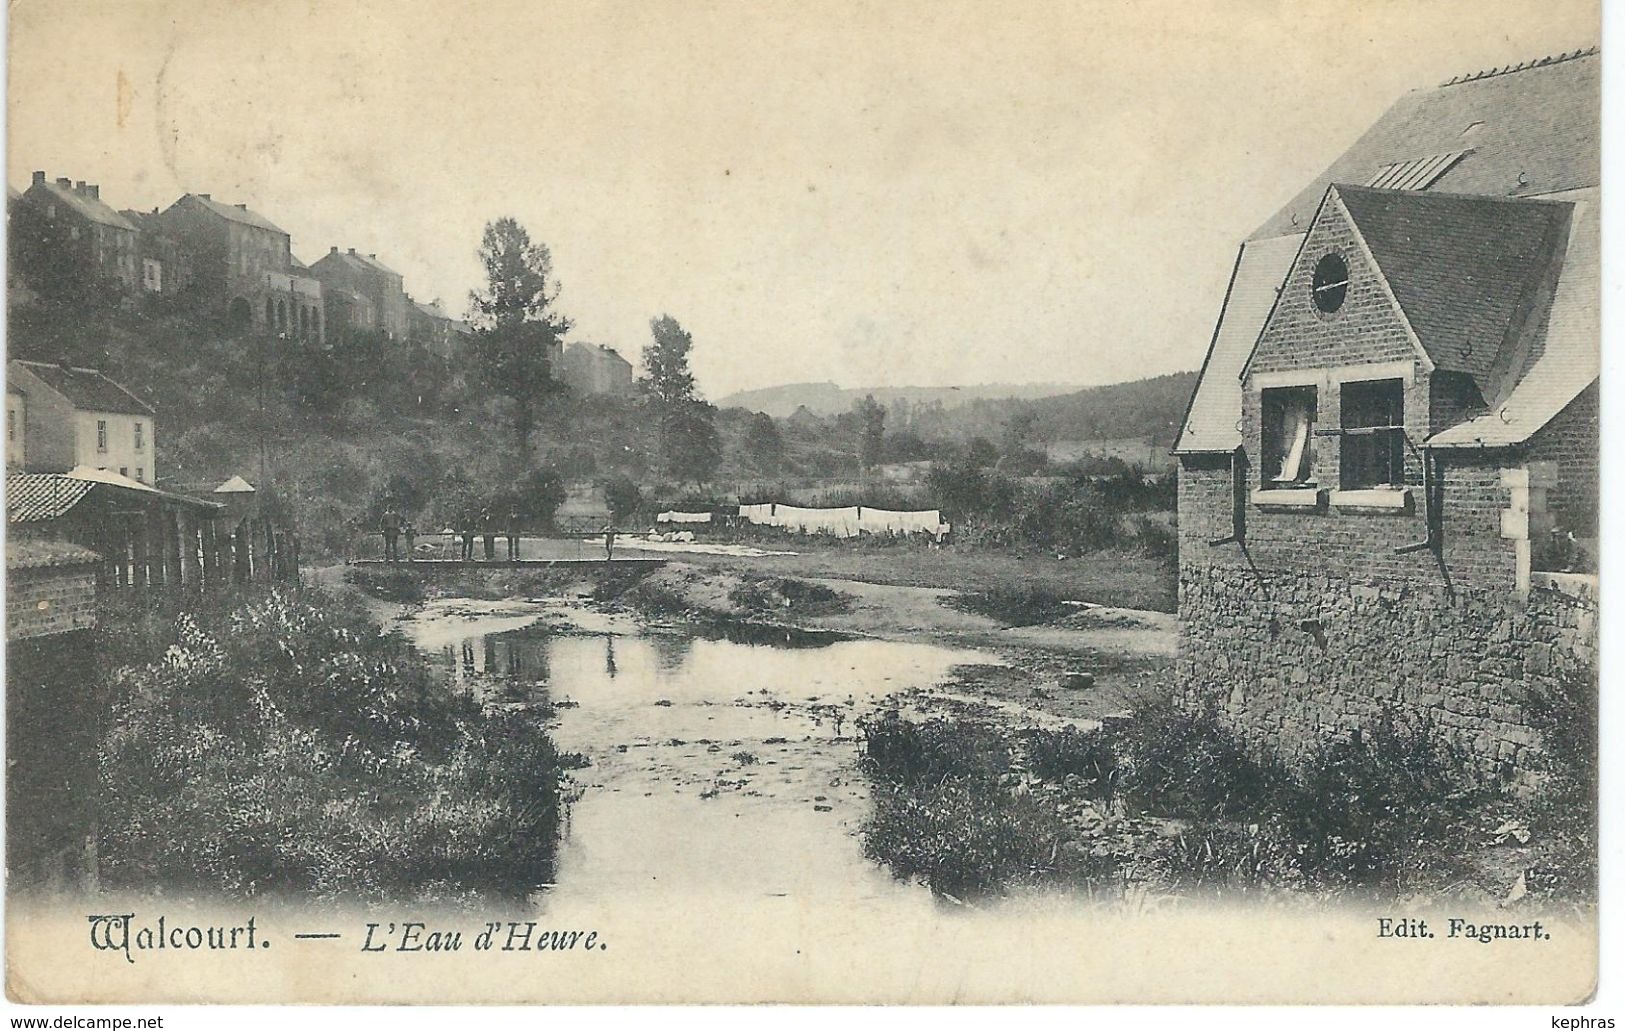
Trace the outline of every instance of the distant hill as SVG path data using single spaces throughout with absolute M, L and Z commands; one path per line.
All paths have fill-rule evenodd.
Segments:
M 888 423 L 888 429 L 908 429 L 923 438 L 966 441 L 978 436 L 999 442 L 1008 419 L 1019 410 L 1032 414 L 1031 437 L 1046 446 L 1081 442 L 1142 441 L 1146 447 L 1170 447 L 1195 384 L 1196 372 L 1181 372 L 1118 384 L 1091 387 L 1051 396 L 1011 400 L 975 399 L 959 406 L 912 405 Z
M 939 404 L 946 409 L 977 401 L 1017 399 L 1032 400 L 1068 394 L 1079 389 L 1075 384 L 1033 383 L 1025 384 L 994 384 L 946 387 L 869 387 L 843 388 L 832 382 L 792 384 L 737 392 L 719 399 L 716 403 L 721 408 L 737 407 L 765 413 L 776 418 L 786 418 L 803 406 L 815 415 L 830 416 L 849 411 L 855 401 L 872 394 L 879 403 L 889 406 L 899 401 L 912 405 Z

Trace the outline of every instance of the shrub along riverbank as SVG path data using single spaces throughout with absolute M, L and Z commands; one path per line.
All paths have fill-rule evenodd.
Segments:
M 483 709 L 472 697 L 451 692 L 397 634 L 387 634 L 334 596 L 314 589 L 261 590 L 210 597 L 192 608 L 159 602 L 111 616 L 102 650 L 118 662 L 108 673 L 110 702 L 98 758 L 102 800 L 98 840 L 100 877 L 105 887 L 353 899 L 465 900 L 514 895 L 550 880 L 563 808 L 562 771 L 581 762 L 555 750 L 534 708 Z
M 864 767 L 874 784 L 874 810 L 863 830 L 866 853 L 902 876 L 962 900 L 1022 883 L 1067 883 L 1106 893 L 1148 892 L 1187 895 L 1309 894 L 1380 899 L 1445 893 L 1500 901 L 1527 896 L 1582 901 L 1595 898 L 1596 846 L 1595 754 L 1575 716 L 1595 710 L 1595 682 L 1575 681 L 1550 698 L 1533 702 L 1554 741 L 1572 742 L 1549 751 L 1547 769 L 1532 795 L 1471 777 L 1463 758 L 1430 728 L 1385 719 L 1345 739 L 1330 740 L 1291 771 L 1276 757 L 1249 752 L 1212 712 L 1183 710 L 1165 695 L 1143 699 L 1126 719 L 1101 729 L 1012 731 L 967 719 L 914 721 L 887 714 L 863 723 Z

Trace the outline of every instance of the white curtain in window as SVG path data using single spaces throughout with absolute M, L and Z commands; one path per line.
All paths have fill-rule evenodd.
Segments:
M 1286 446 L 1282 463 L 1276 482 L 1286 483 L 1303 481 L 1309 479 L 1309 442 L 1311 423 L 1307 405 L 1295 404 L 1286 409 L 1283 414 L 1283 440 Z

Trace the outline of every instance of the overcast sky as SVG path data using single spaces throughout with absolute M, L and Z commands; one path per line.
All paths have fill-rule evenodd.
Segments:
M 742 388 L 827 378 L 845 386 L 1044 381 L 1105 384 L 1199 365 L 1239 241 L 1327 164 L 1408 88 L 1598 42 L 1597 9 L 1591 0 L 1111 2 L 603 3 L 268 0 L 12 0 L 8 179 L 25 188 L 32 168 L 97 183 L 114 206 L 151 209 L 189 190 L 248 204 L 291 232 L 296 255 L 313 262 L 333 244 L 373 253 L 405 275 L 408 292 L 461 313 L 480 273 L 474 254 L 485 220 L 510 213 L 552 249 L 577 338 L 613 345 L 635 361 L 653 316 L 668 311 L 693 333 L 700 387 L 711 398 Z

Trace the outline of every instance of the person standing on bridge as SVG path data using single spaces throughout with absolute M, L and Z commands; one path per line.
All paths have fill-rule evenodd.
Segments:
M 603 528 L 606 552 L 606 561 L 613 561 L 613 554 L 616 532 L 612 524 L 605 524 Z
M 380 519 L 380 527 L 384 540 L 384 561 L 389 562 L 399 562 L 398 540 L 402 523 L 401 517 L 395 509 L 392 501 L 386 501 L 385 510 Z
M 461 528 L 460 538 L 461 536 L 460 559 L 464 562 L 473 562 L 475 533 L 474 526 L 474 520 L 471 514 L 465 512 L 459 521 Z
M 507 509 L 506 521 L 507 555 L 508 561 L 516 563 L 519 559 L 519 551 L 520 515 L 517 504 L 510 504 Z

